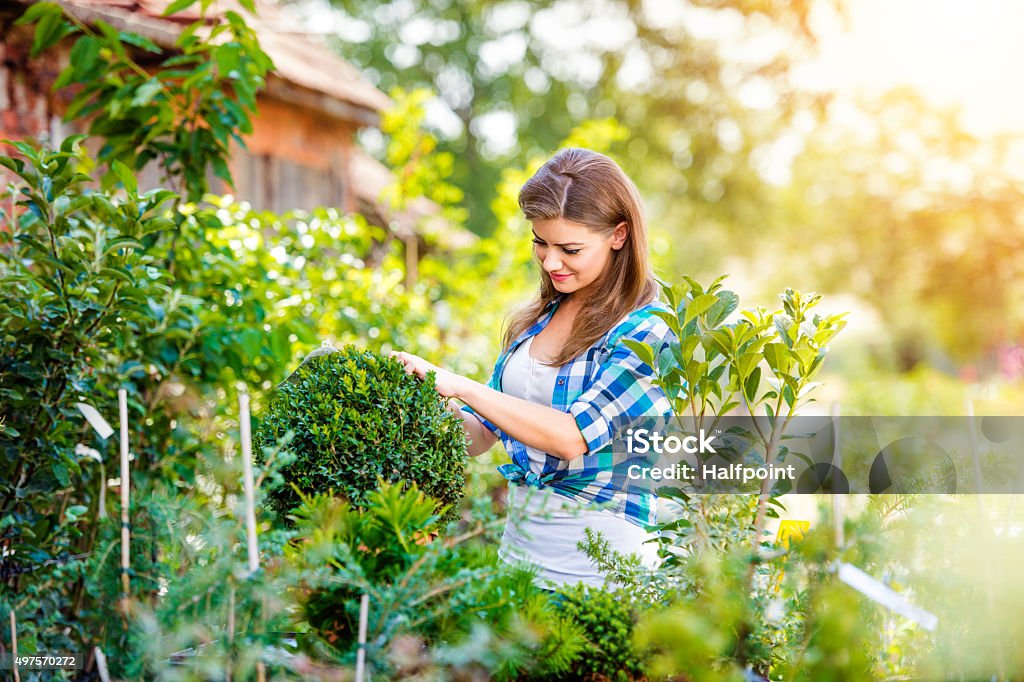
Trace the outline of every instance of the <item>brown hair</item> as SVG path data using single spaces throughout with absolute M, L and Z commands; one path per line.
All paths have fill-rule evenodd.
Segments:
M 603 154 L 580 148 L 567 148 L 561 150 L 541 167 L 520 189 L 518 203 L 527 220 L 565 219 L 585 226 L 595 233 L 609 236 L 618 224 L 625 222 L 628 234 L 622 248 L 611 251 L 611 261 L 605 274 L 596 282 L 591 299 L 579 310 L 565 346 L 551 363 L 556 366 L 563 365 L 587 350 L 631 311 L 654 300 L 659 288 L 649 265 L 646 223 L 640 195 L 634 184 L 615 162 Z M 511 314 L 504 336 L 503 346 L 506 350 L 520 334 L 540 318 L 548 305 L 559 296 L 548 274 L 541 267 L 538 297 Z

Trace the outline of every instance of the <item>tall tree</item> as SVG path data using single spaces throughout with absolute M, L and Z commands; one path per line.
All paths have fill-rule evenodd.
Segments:
M 781 50 L 743 54 L 729 49 L 734 41 L 771 37 L 789 53 L 814 42 L 807 24 L 810 3 L 775 0 L 696 0 L 692 2 L 662 3 L 621 0 L 543 2 L 539 0 L 395 0 L 369 4 L 358 0 L 329 0 L 344 17 L 342 34 L 335 38 L 336 48 L 382 88 L 425 86 L 439 93 L 442 148 L 457 153 L 453 180 L 465 193 L 471 229 L 485 235 L 495 228 L 490 206 L 502 168 L 521 164 L 532 155 L 548 152 L 584 119 L 614 117 L 625 123 L 632 134 L 614 151 L 655 201 L 656 215 L 687 215 L 695 210 L 733 222 L 744 215 L 743 204 L 755 204 L 760 178 L 750 153 L 789 113 L 794 99 L 784 79 L 790 63 Z

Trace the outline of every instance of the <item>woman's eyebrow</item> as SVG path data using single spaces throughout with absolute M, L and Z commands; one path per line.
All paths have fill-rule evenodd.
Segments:
M 555 246 L 564 247 L 579 246 L 583 246 L 583 243 L 575 242 L 571 242 L 569 243 L 555 244 Z M 537 235 L 535 231 L 533 231 L 534 237 L 538 240 L 544 242 L 544 240 Z

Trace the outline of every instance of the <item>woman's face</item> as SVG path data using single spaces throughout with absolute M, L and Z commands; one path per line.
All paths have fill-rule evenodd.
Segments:
M 580 224 L 561 218 L 533 221 L 534 249 L 541 266 L 548 274 L 556 290 L 565 294 L 585 291 L 605 273 L 611 260 L 612 251 L 622 248 L 627 235 L 626 223 L 620 223 L 610 235 L 604 236 Z

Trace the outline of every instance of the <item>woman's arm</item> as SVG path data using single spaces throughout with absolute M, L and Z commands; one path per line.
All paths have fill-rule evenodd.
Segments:
M 498 437 L 489 429 L 475 415 L 462 410 L 454 400 L 448 399 L 447 406 L 450 411 L 461 419 L 464 431 L 468 440 L 467 455 L 474 457 L 479 456 L 490 449 L 497 442 Z
M 502 393 L 470 379 L 437 367 L 417 356 L 399 351 L 391 355 L 404 364 L 407 373 L 423 378 L 429 370 L 436 373 L 436 389 L 441 396 L 458 398 L 511 437 L 529 446 L 563 459 L 571 460 L 588 452 L 587 445 L 573 415 L 550 407 L 546 407 Z M 471 439 L 475 440 L 470 430 L 475 426 L 468 418 L 463 422 Z M 494 436 L 476 420 L 481 431 Z
M 502 393 L 482 384 L 463 377 L 458 377 L 455 396 L 471 407 L 508 435 L 524 444 L 562 459 L 571 460 L 588 453 L 587 445 L 573 415 L 553 408 L 540 405 Z

